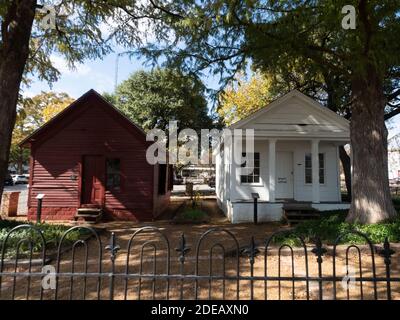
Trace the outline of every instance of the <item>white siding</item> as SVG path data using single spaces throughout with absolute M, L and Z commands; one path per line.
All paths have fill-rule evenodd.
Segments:
M 294 200 L 301 201 L 311 201 L 312 197 L 312 185 L 305 183 L 305 154 L 311 152 L 311 142 L 307 141 L 300 141 L 292 142 L 278 141 L 276 147 L 276 151 L 289 151 L 293 152 L 294 195 Z M 254 184 L 240 184 L 240 174 L 236 171 L 234 182 L 232 188 L 231 201 L 236 202 L 236 201 L 251 200 L 251 193 L 256 192 L 260 194 L 260 201 L 269 201 L 268 178 L 269 178 L 268 159 L 268 141 L 261 141 L 255 141 L 254 151 L 260 153 L 261 176 L 260 183 Z M 337 147 L 333 144 L 328 142 L 321 142 L 319 147 L 320 153 L 325 153 L 325 183 L 320 185 L 320 201 L 340 201 L 338 185 L 338 160 L 336 151 Z M 237 169 L 237 165 L 233 165 L 233 169 Z
M 258 193 L 260 196 L 260 201 L 268 201 L 269 199 L 268 180 L 269 182 L 268 167 L 268 141 L 255 141 L 254 146 L 254 152 L 260 152 L 260 183 L 254 184 L 240 184 L 240 175 L 237 164 L 232 164 L 234 176 L 231 193 L 231 202 L 246 200 L 251 200 L 251 193 Z
M 268 160 L 269 138 L 277 139 L 276 154 L 281 151 L 291 152 L 293 156 L 293 200 L 312 202 L 312 184 L 305 184 L 305 153 L 311 153 L 311 139 L 320 140 L 318 153 L 325 153 L 325 183 L 320 185 L 320 202 L 326 202 L 337 203 L 341 201 L 339 178 L 339 166 L 338 145 L 347 143 L 349 139 L 349 122 L 296 91 L 292 91 L 265 108 L 242 120 L 230 128 L 241 129 L 254 129 L 256 139 L 254 143 L 255 152 L 260 152 L 260 182 L 253 184 L 241 184 L 240 179 L 240 173 L 236 164 L 229 165 L 227 161 L 232 155 L 233 149 L 225 157 L 225 163 L 220 156 L 216 165 L 217 169 L 216 185 L 218 203 L 232 222 L 252 221 L 251 193 L 259 193 L 261 221 L 276 220 L 280 217 L 281 204 L 275 203 L 269 203 L 269 169 Z M 321 210 L 328 208 L 330 204 L 322 203 L 318 206 Z

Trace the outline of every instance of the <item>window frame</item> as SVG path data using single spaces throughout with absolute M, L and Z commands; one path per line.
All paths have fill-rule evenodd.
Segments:
M 254 165 L 252 168 L 253 170 L 251 175 L 241 175 L 240 173 L 239 178 L 240 185 L 262 185 L 263 183 L 261 177 L 261 156 L 260 152 L 254 152 L 254 155 L 258 155 L 258 159 L 254 156 Z M 249 176 L 251 176 L 253 180 L 252 182 L 251 182 L 245 181 L 247 182 L 242 181 L 242 177 L 246 177 L 249 178 Z M 242 165 L 241 163 L 241 167 L 245 167 L 246 166 L 246 162 L 245 161 Z M 244 151 L 242 154 L 242 157 L 246 157 L 246 153 Z M 259 181 L 255 182 L 254 179 L 257 176 Z M 258 174 L 256 175 L 255 173 L 254 173 L 257 168 L 258 170 Z M 256 166 L 256 161 L 258 161 L 258 166 Z
M 308 152 L 304 154 L 304 184 L 307 185 L 312 185 L 312 154 Z M 319 152 L 318 155 L 318 159 L 319 183 L 321 185 L 325 185 L 326 183 L 326 156 L 324 152 Z M 307 182 L 307 170 L 311 170 L 311 182 Z M 310 156 L 311 166 L 307 168 L 307 156 Z M 321 155 L 323 158 L 323 168 L 320 167 L 320 160 Z M 321 170 L 323 170 L 323 174 L 321 176 Z M 323 178 L 323 182 L 321 182 L 321 177 Z
M 106 158 L 106 162 L 105 175 L 106 177 L 105 190 L 109 192 L 116 191 L 122 191 L 122 163 L 121 158 Z M 115 172 L 109 173 L 109 163 L 110 161 L 114 161 L 117 160 L 119 164 L 118 172 Z M 119 185 L 117 186 L 115 186 L 114 182 L 112 186 L 109 185 L 109 184 L 109 174 L 112 174 L 114 177 L 118 175 L 119 177 Z

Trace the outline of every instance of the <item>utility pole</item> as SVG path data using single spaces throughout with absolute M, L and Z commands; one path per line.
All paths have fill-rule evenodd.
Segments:
M 118 53 L 116 54 L 115 67 L 115 76 L 114 91 L 116 91 L 118 83 L 118 79 L 119 65 L 119 58 L 123 55 L 127 53 L 128 52 L 120 52 L 122 53 Z
M 118 80 L 118 76 L 119 60 L 120 54 L 119 52 L 116 56 L 115 67 L 115 75 L 114 92 L 115 92 L 117 88 Z

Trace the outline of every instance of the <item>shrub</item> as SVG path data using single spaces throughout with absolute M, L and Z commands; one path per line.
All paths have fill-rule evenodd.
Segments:
M 280 235 L 275 237 L 274 242 L 283 244 L 294 245 L 300 245 L 300 242 L 297 237 L 302 237 L 307 242 L 311 242 L 317 237 L 329 244 L 333 244 L 340 234 L 347 234 L 340 239 L 339 243 L 358 244 L 366 243 L 365 239 L 362 237 L 353 233 L 346 233 L 353 230 L 363 233 L 370 239 L 372 243 L 384 243 L 386 236 L 390 242 L 400 242 L 400 217 L 394 221 L 368 225 L 352 224 L 345 222 L 347 210 L 324 212 L 319 220 L 312 220 L 299 223 L 294 229 L 286 234 Z
M 25 224 L 34 225 L 40 230 L 44 237 L 46 244 L 46 250 L 53 250 L 57 248 L 63 235 L 70 227 L 62 225 L 55 225 L 43 223 L 44 224 L 35 224 L 24 222 L 2 220 L 0 223 L 0 247 L 2 250 L 3 243 L 7 235 L 14 227 Z M 42 240 L 39 234 L 33 230 L 28 228 L 24 228 L 11 233 L 7 241 L 6 252 L 6 256 L 13 256 L 17 249 L 18 244 L 21 243 L 20 252 L 21 254 L 25 254 L 29 252 L 28 242 L 20 242 L 23 240 L 28 240 L 32 242 L 33 246 L 33 252 L 42 252 Z M 63 243 L 67 246 L 79 239 L 87 233 L 82 229 L 80 230 L 74 230 L 67 235 Z
M 207 218 L 207 214 L 203 211 L 199 209 L 195 208 L 187 208 L 182 214 L 182 218 L 186 220 L 191 220 L 196 221 L 203 220 Z

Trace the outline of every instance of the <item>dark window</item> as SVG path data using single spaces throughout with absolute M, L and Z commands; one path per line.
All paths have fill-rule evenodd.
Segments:
M 107 179 L 106 188 L 107 190 L 120 189 L 121 183 L 121 168 L 120 159 L 106 159 L 106 173 Z
M 241 183 L 259 183 L 260 181 L 260 154 L 256 152 L 256 153 L 252 154 L 254 155 L 254 166 L 251 167 L 247 165 L 246 161 L 240 166 L 243 167 L 247 168 L 251 170 L 252 169 L 251 173 L 247 175 L 241 175 L 240 178 Z M 246 153 L 243 153 L 242 156 L 246 158 Z
M 158 189 L 158 194 L 161 195 L 165 194 L 166 192 L 166 180 L 167 168 L 166 164 L 159 164 L 159 170 Z
M 305 156 L 305 183 L 307 184 L 311 184 L 312 182 L 312 155 L 308 152 Z M 320 184 L 324 184 L 325 182 L 325 158 L 323 153 L 319 153 L 319 180 Z
M 324 155 L 325 154 L 321 153 L 319 155 L 319 180 L 320 184 L 324 184 L 325 182 L 325 160 Z
M 168 180 L 168 189 L 169 191 L 173 189 L 173 176 L 174 170 L 173 165 L 169 165 Z

